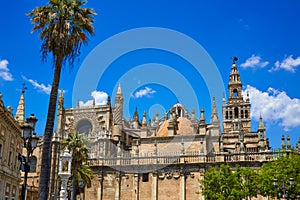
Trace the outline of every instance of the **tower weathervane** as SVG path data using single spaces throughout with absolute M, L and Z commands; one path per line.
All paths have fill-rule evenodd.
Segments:
M 26 84 L 24 83 L 22 83 L 22 93 L 26 92 L 24 91 L 27 90 Z
M 235 62 L 239 59 L 235 56 L 232 57 L 233 63 L 234 65 L 235 63 Z

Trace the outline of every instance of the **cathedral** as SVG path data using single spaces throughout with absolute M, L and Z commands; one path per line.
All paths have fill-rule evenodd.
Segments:
M 212 165 L 219 165 L 223 163 L 228 163 L 232 165 L 239 164 L 243 166 L 259 167 L 270 158 L 270 148 L 263 121 L 260 119 L 257 130 L 252 130 L 249 93 L 246 97 L 242 96 L 242 82 L 235 62 L 232 63 L 228 86 L 229 95 L 228 99 L 222 98 L 222 125 L 219 118 L 214 96 L 212 100 L 211 116 L 209 120 L 205 119 L 203 107 L 199 119 L 195 118 L 195 110 L 189 111 L 180 102 L 174 105 L 162 116 L 155 115 L 155 119 L 148 123 L 144 111 L 142 121 L 136 108 L 133 119 L 129 120 L 123 118 L 123 97 L 121 85 L 119 85 L 113 106 L 109 97 L 106 105 L 98 105 L 94 102 L 92 106 L 65 108 L 63 93 L 59 95 L 57 125 L 53 140 L 52 166 L 50 190 L 50 196 L 54 197 L 58 195 L 59 190 L 58 175 L 59 141 L 70 133 L 76 132 L 86 135 L 90 142 L 89 158 L 88 163 L 92 168 L 94 175 L 91 188 L 85 188 L 84 199 L 95 200 L 117 200 L 121 199 L 144 200 L 170 199 L 187 200 L 204 199 L 201 193 L 199 180 L 203 178 L 205 170 Z

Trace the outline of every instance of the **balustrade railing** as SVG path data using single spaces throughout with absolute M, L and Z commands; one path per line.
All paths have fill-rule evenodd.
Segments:
M 236 162 L 264 162 L 269 161 L 275 159 L 278 152 L 257 152 L 234 154 L 218 154 L 204 155 L 203 153 L 195 152 L 186 152 L 183 154 L 174 152 L 176 153 L 169 154 L 145 155 L 131 155 L 111 157 L 98 157 L 94 156 L 87 161 L 90 166 L 116 166 L 120 165 L 124 166 L 137 165 L 154 165 L 152 164 L 159 165 L 174 164 L 185 163 L 191 164 L 204 163 L 213 163 Z

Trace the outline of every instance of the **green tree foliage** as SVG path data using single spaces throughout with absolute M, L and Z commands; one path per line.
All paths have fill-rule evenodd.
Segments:
M 202 194 L 204 195 L 206 199 L 217 200 L 223 200 L 240 199 L 244 196 L 243 195 L 242 187 L 239 173 L 237 173 L 233 172 L 230 166 L 222 164 L 220 167 L 212 167 L 207 170 L 204 175 L 204 178 L 201 182 Z
M 287 151 L 289 152 L 284 151 L 284 153 L 279 155 L 274 161 L 263 164 L 262 168 L 259 173 L 258 180 L 258 185 L 261 195 L 275 197 L 279 194 L 284 195 L 282 194 L 287 193 L 290 199 L 295 199 L 297 195 L 300 195 L 300 157 L 299 153 L 292 151 Z M 279 184 L 276 187 L 274 184 L 275 178 Z M 294 184 L 290 185 L 290 179 L 293 178 Z
M 300 197 L 300 186 L 300 156 L 299 152 L 291 151 L 283 151 L 283 153 L 279 154 L 271 161 L 264 163 L 261 169 L 257 171 L 247 167 L 241 167 L 237 164 L 233 169 L 228 165 L 222 165 L 218 167 L 211 167 L 204 173 L 204 179 L 200 181 L 202 193 L 206 199 L 215 200 L 250 199 L 259 195 L 266 197 L 283 197 L 283 194 L 288 194 L 288 199 L 296 199 Z M 277 180 L 278 186 L 274 185 L 274 180 Z M 291 177 L 294 183 L 290 184 Z
M 50 0 L 48 5 L 38 7 L 28 13 L 32 24 L 34 25 L 32 32 L 36 31 L 40 31 L 40 39 L 42 43 L 41 47 L 42 59 L 45 60 L 48 54 L 52 54 L 54 68 L 54 72 L 48 108 L 47 120 L 44 133 L 44 140 L 43 144 L 41 168 L 38 197 L 39 200 L 43 200 L 48 198 L 49 189 L 48 186 L 50 180 L 51 160 L 50 156 L 51 154 L 51 143 L 55 116 L 57 97 L 62 66 L 67 62 L 72 66 L 75 58 L 79 55 L 81 45 L 86 44 L 88 40 L 87 38 L 87 34 L 94 35 L 93 18 L 96 14 L 93 9 L 87 8 L 82 8 L 87 1 L 81 0 Z
M 73 190 L 72 199 L 76 199 L 76 195 L 79 193 L 80 185 L 81 181 L 84 185 L 85 186 L 90 187 L 91 185 L 91 180 L 93 176 L 93 173 L 91 169 L 86 163 L 86 162 L 88 158 L 88 142 L 84 135 L 76 133 L 70 133 L 67 138 L 62 141 L 62 150 L 67 149 L 72 152 L 72 166 L 71 170 L 72 176 L 71 175 L 72 179 Z
M 238 165 L 235 167 L 237 168 L 236 171 L 238 178 L 240 182 L 242 191 L 241 191 L 243 198 L 250 199 L 252 198 L 250 197 L 257 197 L 258 189 L 257 185 L 258 177 L 257 172 L 248 167 L 242 168 Z
M 207 170 L 204 175 L 204 178 L 201 182 L 202 193 L 206 199 L 219 200 L 244 199 L 250 199 L 257 196 L 257 173 L 249 167 L 245 168 L 241 168 L 238 164 L 234 170 L 228 165 L 223 164 L 219 167 L 212 167 Z

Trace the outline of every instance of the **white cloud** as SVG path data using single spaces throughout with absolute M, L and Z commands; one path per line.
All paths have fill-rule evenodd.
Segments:
M 135 92 L 133 96 L 135 98 L 141 98 L 145 96 L 149 97 L 150 95 L 156 93 L 156 91 L 151 88 L 147 87 L 145 87 L 145 88 Z
M 95 98 L 95 104 L 98 105 L 106 105 L 107 103 L 108 94 L 104 92 L 100 91 L 94 91 L 90 93 L 94 100 Z M 84 103 L 83 101 L 79 101 L 79 105 L 80 107 L 91 106 L 93 105 L 93 100 L 88 100 L 88 101 Z
M 13 76 L 12 75 L 9 71 L 8 65 L 8 61 L 6 60 L 0 60 L 0 76 L 3 80 L 7 81 L 11 81 L 13 80 Z
M 51 90 L 51 85 L 48 84 L 46 87 L 46 85 L 42 83 L 38 83 L 36 80 L 28 79 L 28 83 L 29 81 L 34 87 L 35 88 L 39 90 L 41 92 L 46 94 L 50 94 Z
M 291 55 L 289 56 L 280 62 L 281 61 L 276 61 L 275 63 L 275 67 L 274 67 L 269 70 L 270 72 L 275 71 L 277 71 L 281 69 L 294 73 L 296 68 L 300 66 L 300 56 L 294 59 L 293 56 L 294 55 Z
M 253 55 L 244 62 L 246 63 L 242 63 L 240 66 L 244 68 L 262 68 L 269 64 L 269 63 L 270 62 L 266 61 L 263 62 L 260 56 L 255 56 L 257 55 L 251 54 Z
M 46 85 L 42 83 L 38 83 L 36 80 L 28 79 L 27 77 L 23 76 L 22 77 L 22 78 L 30 83 L 34 86 L 34 88 L 38 89 L 38 91 L 39 91 L 46 94 L 50 94 L 51 90 L 51 85 L 48 84 L 46 87 Z
M 251 102 L 251 110 L 252 118 L 257 121 L 258 121 L 261 114 L 264 121 L 268 122 L 272 122 L 279 123 L 279 125 L 284 127 L 285 130 L 288 130 L 294 127 L 300 126 L 300 99 L 294 98 L 290 98 L 284 91 L 280 91 L 273 88 L 269 88 L 265 93 L 249 85 L 247 85 L 246 89 L 242 92 L 245 97 L 248 90 Z

